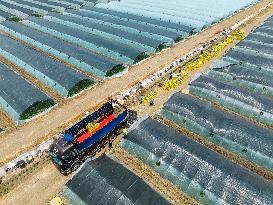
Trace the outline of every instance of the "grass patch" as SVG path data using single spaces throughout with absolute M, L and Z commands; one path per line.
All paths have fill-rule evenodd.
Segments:
M 69 90 L 68 95 L 68 97 L 71 97 L 77 94 L 83 90 L 84 90 L 90 87 L 95 84 L 95 81 L 91 79 L 85 79 L 79 82 L 73 87 Z
M 191 36 L 196 34 L 198 32 L 194 31 L 194 29 L 190 31 L 189 34 Z
M 177 43 L 183 40 L 185 38 L 181 36 L 179 36 L 175 39 L 175 43 Z
M 9 19 L 10 21 L 19 22 L 23 20 L 21 17 L 15 16 L 11 16 Z
M 40 113 L 46 110 L 54 105 L 55 105 L 55 103 L 52 99 L 48 100 L 37 102 L 32 105 L 23 112 L 21 114 L 19 118 L 19 120 L 26 120 L 31 118 L 39 113 Z
M 157 47 L 156 52 L 157 53 L 158 53 L 167 48 L 168 48 L 168 46 L 164 44 L 161 44 Z
M 156 166 L 160 166 L 161 165 L 160 161 L 158 161 L 154 164 L 156 164 Z
M 205 193 L 206 192 L 202 191 L 199 193 L 201 197 L 205 197 Z
M 38 13 L 33 13 L 30 15 L 41 18 L 42 16 L 43 18 L 43 15 Z
M 146 53 L 142 53 L 136 57 L 134 61 L 134 64 L 136 64 L 140 62 L 145 59 L 151 57 Z
M 107 71 L 105 76 L 108 77 L 110 77 L 125 70 L 126 67 L 123 65 L 118 65 L 114 67 L 110 70 L 108 71 Z

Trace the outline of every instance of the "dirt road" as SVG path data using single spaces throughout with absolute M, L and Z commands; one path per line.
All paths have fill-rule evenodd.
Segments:
M 37 204 L 45 205 L 49 200 L 51 198 L 56 194 L 62 190 L 64 184 L 70 179 L 62 175 L 56 169 L 53 164 L 49 163 L 40 170 L 30 175 L 26 183 L 22 183 L 13 190 L 4 196 L 0 201 L 0 205 L 39 205 Z

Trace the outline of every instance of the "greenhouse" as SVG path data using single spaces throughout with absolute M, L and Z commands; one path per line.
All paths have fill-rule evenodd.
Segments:
M 175 130 L 164 125 L 157 121 L 150 118 L 146 118 L 141 121 L 132 128 L 122 143 L 122 146 L 157 172 L 163 177 L 169 180 L 183 191 L 194 198 L 202 204 L 208 205 L 215 204 L 247 204 L 251 205 L 255 204 L 264 205 L 268 205 L 273 204 L 273 185 L 265 179 L 242 167 L 232 162 L 226 158 L 214 152 L 200 144 L 185 136 Z
M 161 20 L 168 22 L 180 24 L 189 26 L 200 30 L 202 27 L 207 26 L 231 15 L 235 12 L 244 8 L 252 4 L 257 2 L 257 0 L 250 0 L 232 1 L 232 3 L 227 0 L 215 1 L 217 0 L 212 1 L 202 0 L 189 2 L 184 0 L 182 1 L 172 0 L 168 2 L 168 4 L 162 1 L 148 0 L 143 1 L 140 5 L 137 1 L 129 0 L 123 0 L 121 1 L 113 1 L 107 4 L 97 4 L 95 7 L 116 11 L 127 13 L 139 16 L 143 16 L 154 19 Z M 199 11 L 198 15 L 192 10 Z M 204 8 L 202 12 L 200 12 L 200 8 Z M 216 16 L 212 16 L 216 14 Z
M 248 49 L 252 51 L 254 51 L 260 53 L 271 55 L 272 55 L 273 51 L 273 41 L 271 45 L 270 44 L 266 44 L 261 42 L 249 41 L 250 40 L 245 40 L 243 41 L 242 41 L 236 45 L 236 48 L 246 49 L 247 52 L 248 50 Z
M 207 100 L 214 102 L 227 108 L 246 117 L 251 118 L 268 125 L 273 125 L 273 103 L 272 98 L 259 94 L 255 93 L 236 87 L 227 84 L 216 80 L 207 76 L 202 75 L 197 79 L 191 83 L 189 89 L 191 94 Z
M 77 29 L 56 23 L 51 22 L 36 18 L 32 18 L 29 20 L 24 22 L 24 24 L 31 27 L 36 29 L 58 37 L 63 40 L 69 41 L 70 42 L 81 46 L 91 50 L 95 52 L 100 53 L 116 60 L 117 60 L 129 63 L 133 63 L 136 57 L 146 50 L 138 49 L 118 42 L 107 39 L 102 36 L 91 34 L 87 32 L 80 31 Z
M 174 40 L 179 37 L 185 37 L 189 34 L 188 33 L 181 31 L 173 29 L 169 29 L 169 28 L 158 25 L 150 24 L 144 22 L 117 16 L 112 15 L 91 10 L 79 9 L 81 10 L 70 10 L 66 12 L 64 12 L 64 15 L 72 16 L 75 18 L 81 19 L 85 19 L 89 21 L 98 23 L 104 25 L 113 27 L 119 29 L 123 31 L 129 32 L 143 36 L 145 36 L 151 38 L 168 42 L 172 42 L 169 39 Z
M 234 59 L 239 63 L 242 62 L 244 63 L 245 62 L 256 66 L 270 68 L 272 69 L 273 65 L 273 56 L 267 55 L 260 52 L 252 51 L 249 49 L 241 49 L 236 47 L 233 49 L 224 56 Z
M 119 205 L 123 204 L 130 205 L 171 205 L 171 203 L 164 198 L 139 177 L 112 157 L 104 155 L 96 159 L 87 161 L 84 165 L 73 177 L 66 185 L 62 195 L 69 200 L 71 205 Z
M 254 33 L 256 33 L 269 36 L 272 37 L 273 37 L 273 32 L 272 28 L 268 28 L 263 26 L 258 27 L 257 29 L 255 29 Z
M 258 69 L 257 68 L 246 65 L 241 65 L 231 64 L 231 65 L 224 67 L 215 67 L 212 69 L 208 71 L 208 76 L 218 80 L 229 84 L 232 85 L 246 89 L 247 89 L 252 92 L 256 92 L 258 94 L 262 94 L 266 95 L 270 97 L 273 97 L 273 71 L 272 73 L 268 72 L 262 72 Z
M 136 39 L 133 40 L 129 38 L 132 38 L 131 34 L 123 36 L 121 32 L 121 35 L 117 35 L 112 33 L 114 31 L 111 29 L 106 29 L 106 30 L 99 26 L 100 27 L 98 27 L 94 25 L 91 27 L 88 25 L 84 25 L 79 22 L 75 23 L 70 21 L 69 22 L 67 18 L 58 18 L 51 16 L 47 16 L 43 18 L 47 20 L 49 20 L 48 21 L 67 26 L 84 32 L 89 33 L 93 35 L 102 36 L 106 39 L 118 42 L 125 45 L 134 47 L 142 51 L 143 52 L 148 52 L 150 53 L 155 51 L 155 49 L 149 46 L 140 43 L 135 41 Z
M 28 47 L 6 36 L 2 35 L 0 37 L 0 49 L 2 57 L 8 59 L 9 61 L 23 69 L 43 82 L 48 86 L 57 92 L 65 96 L 70 96 L 70 92 L 80 83 L 89 81 L 91 82 L 87 84 L 94 84 L 94 81 L 88 77 L 68 67 L 63 64 Z
M 273 35 L 272 37 L 270 36 L 263 35 L 258 33 L 252 33 L 248 35 L 245 39 L 246 40 L 254 41 L 263 43 L 268 44 L 272 44 L 273 40 Z
M 109 34 L 109 38 L 115 39 L 117 40 L 121 39 L 121 42 L 125 40 L 125 38 L 128 42 L 129 40 L 128 45 L 132 45 L 141 48 L 147 49 L 147 51 L 154 52 L 155 50 L 160 44 L 168 43 L 170 42 L 165 42 L 163 38 L 163 40 L 159 40 L 144 36 L 137 34 L 139 33 L 133 33 L 125 31 L 127 30 L 122 31 L 118 28 L 96 22 L 78 18 L 72 17 L 74 16 L 70 17 L 69 15 L 65 15 L 55 14 L 50 16 L 51 19 L 51 16 L 57 17 L 57 19 L 53 18 L 52 20 L 57 22 L 58 21 L 62 20 L 66 22 L 68 21 L 75 24 L 82 26 L 83 26 L 87 29 L 90 28 Z
M 102 8 L 103 3 L 100 7 L 95 7 L 87 8 L 88 10 L 97 12 L 111 15 L 116 16 L 120 18 L 130 19 L 139 22 L 145 22 L 145 24 L 147 24 L 164 27 L 167 29 L 178 30 L 186 32 L 190 32 L 193 28 L 189 26 L 183 25 L 178 23 L 170 22 L 166 22 L 159 19 L 154 18 L 150 18 L 149 16 L 142 15 L 144 16 L 133 14 L 127 11 L 128 12 L 121 12 L 117 10 L 114 10 Z
M 174 122 L 178 125 L 186 128 L 192 132 L 197 134 L 230 151 L 233 152 L 266 169 L 273 172 L 273 131 L 256 125 L 241 118 L 219 109 L 209 104 L 195 98 L 191 96 L 180 93 L 175 93 L 165 104 L 160 114 L 165 118 Z
M 6 111 L 11 118 L 18 123 L 23 120 L 33 117 L 34 115 L 44 111 L 55 104 L 53 100 L 33 85 L 21 77 L 16 73 L 10 69 L 5 65 L 0 62 L 0 108 Z
M 26 26 L 15 23 L 10 21 L 2 22 L 2 26 L 0 26 L 0 30 L 2 30 L 8 33 L 18 39 L 30 44 L 35 47 L 39 48 L 45 52 L 63 60 L 64 61 L 73 65 L 80 69 L 102 77 L 105 76 L 106 72 L 113 69 L 116 66 L 122 64 L 122 62 L 114 61 L 109 58 L 99 55 L 88 50 L 61 40 L 55 37 L 45 33 L 36 30 Z
M 61 7 L 57 7 L 52 5 L 42 3 L 38 1 L 36 2 L 37 1 L 22 0 L 24 1 L 20 0 L 13 0 L 11 1 L 19 4 L 20 4 L 24 6 L 26 6 L 39 9 L 47 12 L 56 11 L 61 11 L 62 9 Z
M 23 4 L 22 5 L 22 1 L 19 1 L 19 3 L 16 2 L 11 0 L 0 0 L 0 4 L 9 8 L 12 9 L 19 11 L 25 14 L 30 15 L 34 13 L 36 13 L 44 15 L 48 13 L 48 12 L 42 9 L 38 9 L 38 8 Z

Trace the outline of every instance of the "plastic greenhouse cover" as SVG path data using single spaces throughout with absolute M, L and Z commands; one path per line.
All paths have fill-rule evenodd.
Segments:
M 259 71 L 258 69 L 256 70 L 249 68 L 246 66 L 234 65 L 230 65 L 230 66 L 219 68 L 214 68 L 213 71 L 222 72 L 222 73 L 226 73 L 232 76 L 234 81 L 237 80 L 241 79 L 247 81 L 259 84 L 266 86 L 272 87 L 273 89 L 273 82 L 272 80 L 273 76 L 272 74 Z
M 80 81 L 84 79 L 90 79 L 86 76 L 67 67 L 63 64 L 59 62 L 32 49 L 10 38 L 0 34 L 0 48 L 10 53 L 23 61 L 34 68 L 50 78 L 64 87 L 69 90 L 76 84 Z
M 184 1 L 179 2 L 169 1 L 167 5 L 165 1 L 147 0 L 149 1 L 142 1 L 142 5 L 146 5 L 150 7 L 165 8 L 170 11 L 175 13 L 178 12 L 183 12 L 183 15 L 185 15 L 191 18 L 200 19 L 203 17 L 205 20 L 208 16 L 210 20 L 214 20 L 215 18 L 215 14 L 213 16 L 211 11 L 209 11 L 209 8 L 205 10 L 201 10 L 200 8 L 196 7 L 196 9 L 195 9 L 183 6 L 188 2 L 182 2 Z M 123 2 L 129 2 L 134 4 L 136 3 L 132 0 L 123 0 Z M 216 13 L 216 11 L 214 11 L 212 12 Z
M 189 2 L 188 0 L 172 0 L 168 1 L 168 6 L 172 5 L 174 9 L 180 9 L 180 7 L 186 8 L 186 9 L 190 8 L 193 11 L 197 10 L 201 13 L 206 13 L 210 15 L 213 14 L 217 14 L 221 16 L 227 13 L 233 12 L 240 9 L 253 2 L 257 2 L 258 1 L 248 0 L 244 1 L 240 0 L 241 1 L 232 0 L 234 1 L 224 0 L 203 0 L 201 1 L 197 0 Z M 143 2 L 147 2 L 156 4 L 161 2 L 164 9 L 164 3 L 167 3 L 163 0 L 158 0 L 160 1 L 154 0 L 143 0 Z M 132 0 L 124 0 L 127 1 L 134 1 Z
M 229 57 L 241 62 L 246 62 L 257 66 L 261 66 L 273 69 L 273 57 L 267 56 L 260 53 L 253 52 L 249 52 L 249 50 L 245 49 L 244 53 L 242 50 L 236 50 L 234 49 L 227 53 L 225 56 Z
M 48 12 L 53 10 L 53 8 L 49 6 L 41 5 L 35 3 L 19 0 L 11 0 L 13 1 L 17 3 L 18 3 L 28 6 L 40 9 L 47 11 L 48 11 Z
M 263 43 L 253 41 L 245 40 L 243 41 L 241 41 L 238 45 L 237 43 L 237 48 L 238 46 L 240 47 L 250 49 L 254 51 L 256 51 L 260 53 L 263 53 L 271 55 L 273 54 L 273 43 L 272 41 L 272 45 L 266 45 Z
M 168 18 L 165 19 L 174 19 L 178 18 L 181 20 L 177 22 L 188 22 L 186 21 L 195 22 L 207 22 L 207 23 L 213 19 L 210 17 L 205 17 L 201 18 L 200 16 L 192 14 L 193 13 L 187 13 L 178 9 L 177 10 L 177 5 L 174 10 L 167 7 L 169 6 L 161 7 L 158 4 L 143 2 L 140 4 L 138 4 L 134 1 L 129 1 L 123 0 L 123 1 L 116 3 L 118 2 L 112 2 L 112 7 L 107 7 L 113 9 L 117 8 L 136 9 L 140 11 L 145 10 L 146 15 L 146 11 L 154 13 L 163 14 L 162 19 Z M 124 9 L 117 9 L 121 11 Z M 111 4 L 107 4 L 107 6 L 109 5 Z M 183 20 L 180 19 L 181 17 Z
M 51 5 L 59 7 L 63 7 L 68 8 L 73 5 L 79 5 L 80 3 L 81 2 L 71 1 L 62 0 L 58 2 L 56 0 L 56 2 L 48 0 L 34 0 L 36 1 L 48 4 L 49 5 Z
M 232 5 L 228 0 L 214 1 L 190 1 L 192 2 L 184 1 L 174 1 L 170 0 L 164 7 L 164 3 L 160 4 L 156 1 L 143 1 L 141 5 L 137 2 L 132 0 L 124 0 L 119 2 L 113 1 L 107 4 L 99 4 L 94 7 L 98 7 L 135 15 L 148 17 L 159 20 L 163 20 L 167 22 L 176 22 L 185 25 L 190 25 L 194 27 L 200 28 L 213 22 L 218 19 L 226 17 L 232 15 L 234 12 L 246 7 L 255 2 L 258 2 L 252 0 L 232 1 Z M 193 15 L 193 12 L 185 10 L 184 5 L 187 7 L 196 8 L 203 8 L 207 13 L 202 19 L 199 15 L 200 11 L 197 15 Z M 218 18 L 213 17 L 210 13 L 218 13 Z
M 187 13 L 196 14 L 199 16 L 208 16 L 208 15 L 212 17 L 222 16 L 222 11 L 221 11 L 218 9 L 214 9 L 210 7 L 207 6 L 208 4 L 208 2 L 192 1 L 193 2 L 185 1 L 181 1 L 183 0 L 177 1 L 169 1 L 167 5 L 165 0 L 145 0 L 141 2 L 145 2 L 150 4 L 159 5 L 164 8 L 164 6 L 166 6 L 175 10 L 179 10 L 187 12 Z M 206 7 L 206 10 L 202 9 L 205 7 Z
M 249 40 L 256 41 L 264 43 L 271 44 L 273 45 L 273 37 L 262 35 L 258 33 L 252 33 L 250 34 L 244 39 Z
M 19 115 L 34 103 L 36 102 L 48 100 L 50 99 L 49 97 L 33 85 L 24 79 L 19 75 L 10 69 L 5 65 L 1 63 L 0 64 L 0 97 L 2 97 Z M 2 105 L 5 106 L 7 105 Z
M 121 30 L 116 28 L 100 24 L 83 19 L 73 18 L 75 17 L 66 16 L 58 14 L 53 14 L 50 16 L 54 16 L 59 18 L 60 19 L 71 22 L 81 25 L 83 25 L 90 28 L 95 29 L 121 37 L 132 41 L 140 43 L 144 45 L 150 46 L 156 48 L 163 42 L 150 38 L 146 37 L 136 34 L 130 33 L 125 31 L 121 31 Z
M 135 1 L 131 0 L 124 0 L 116 4 L 120 7 L 131 8 L 142 9 L 153 12 L 160 13 L 165 15 L 169 15 L 181 18 L 183 18 L 183 19 L 182 23 L 184 20 L 195 21 L 206 23 L 212 22 L 215 18 L 207 14 L 208 15 L 203 15 L 203 16 L 198 13 L 194 13 L 181 8 L 183 8 L 184 7 L 179 7 L 179 5 L 165 4 L 164 5 L 154 2 L 148 2 L 142 1 L 142 3 L 138 5 Z
M 176 30 L 180 30 L 189 33 L 193 28 L 183 25 L 170 22 L 167 22 L 143 16 L 140 16 L 132 14 L 121 12 L 116 11 L 108 9 L 101 8 L 97 8 L 96 6 L 92 8 L 90 8 L 90 10 L 108 14 L 118 16 L 122 18 L 134 19 L 135 20 L 144 22 L 157 25 L 162 26 L 169 28 L 175 29 Z
M 140 205 L 171 205 L 171 203 L 165 199 L 157 192 L 153 189 L 139 177 L 121 164 L 116 160 L 111 157 L 103 155 L 103 156 L 91 161 L 86 162 L 84 166 L 80 170 L 66 185 L 71 191 L 77 195 L 84 204 L 101 205 L 113 205 L 117 204 Z M 68 193 L 64 193 L 65 196 L 70 199 L 71 205 L 78 205 L 80 200 L 73 200 L 73 196 Z
M 273 171 L 273 131 L 262 127 L 231 114 L 217 108 L 208 103 L 206 103 L 191 96 L 180 93 L 175 93 L 165 104 L 161 112 L 161 115 L 199 135 L 204 137 L 213 142 L 233 152 L 234 152 L 267 169 Z M 241 151 L 246 148 L 247 150 L 247 154 Z
M 226 96 L 244 103 L 250 106 L 269 113 L 273 114 L 273 102 L 271 98 L 251 92 L 250 92 L 246 90 L 223 83 L 207 76 L 202 75 L 197 79 L 190 84 L 190 87 L 197 87 L 203 89 L 208 90 L 208 92 L 213 93 L 216 95 L 218 94 L 224 98 L 226 98 L 223 96 Z
M 104 38 L 103 36 L 93 35 L 89 33 L 81 31 L 77 29 L 71 28 L 67 26 L 56 23 L 50 22 L 43 19 L 40 19 L 33 17 L 29 19 L 29 20 L 42 26 L 44 26 L 72 36 L 79 38 L 88 42 L 90 42 L 102 47 L 106 48 L 110 50 L 115 51 L 134 60 L 142 51 L 138 50 L 138 49 L 121 44 L 118 42 L 112 41 Z
M 118 25 L 122 25 L 131 28 L 138 29 L 139 31 L 151 33 L 168 37 L 174 39 L 174 40 L 181 35 L 181 32 L 177 32 L 174 30 L 172 31 L 164 29 L 164 27 L 156 27 L 156 25 L 152 26 L 150 25 L 146 25 L 142 22 L 138 22 L 134 20 L 132 20 L 128 21 L 125 17 L 120 19 L 119 17 L 108 14 L 103 13 L 99 13 L 98 11 L 79 9 L 81 10 L 70 10 L 69 13 L 70 13 L 83 16 L 83 17 L 87 17 L 104 21 Z
M 24 35 L 28 36 L 33 39 L 51 47 L 77 59 L 81 60 L 89 65 L 101 70 L 105 72 L 112 69 L 115 66 L 121 64 L 103 56 L 98 55 L 78 46 L 69 43 L 50 35 L 38 31 L 29 27 L 14 22 L 8 21 L 6 21 L 1 24 L 11 29 Z
M 186 19 L 182 17 L 176 16 L 169 14 L 165 14 L 163 10 L 158 9 L 150 10 L 145 6 L 139 5 L 130 5 L 118 2 L 118 3 L 115 2 L 111 2 L 107 4 L 97 4 L 96 7 L 108 9 L 125 13 L 130 13 L 136 15 L 148 17 L 154 19 L 161 20 L 159 21 L 172 22 L 170 23 L 185 25 L 189 27 L 200 28 L 204 26 L 204 22 L 199 21 L 190 19 Z
M 272 16 L 268 18 L 267 21 L 273 21 L 273 16 Z
M 84 4 L 86 2 L 91 2 L 94 0 L 75 0 L 77 1 L 73 0 L 61 0 L 64 1 L 71 3 L 76 3 L 80 5 Z
M 273 29 L 271 28 L 272 29 L 268 28 L 261 26 L 262 27 L 257 27 L 259 28 L 255 29 L 254 33 L 259 33 L 267 35 L 273 37 Z
M 8 3 L 1 0 L 0 0 L 0 4 L 5 6 L 11 9 L 14 9 L 22 12 L 26 14 L 31 15 L 33 12 L 33 10 L 28 9 L 17 6 L 12 4 L 12 2 Z
M 242 204 L 251 205 L 255 204 L 264 205 L 268 205 L 273 204 L 273 184 L 254 173 L 236 164 L 224 157 L 214 152 L 202 145 L 196 142 L 173 129 L 166 126 L 155 120 L 148 118 L 137 125 L 131 130 L 123 141 L 122 146 L 130 152 L 142 160 L 163 177 L 169 180 L 189 195 L 193 197 L 201 203 L 209 205 L 214 204 Z
M 210 76 L 216 79 L 218 79 L 232 85 L 248 89 L 252 91 L 256 92 L 260 94 L 264 94 L 273 97 L 273 82 L 272 80 L 273 76 L 273 71 L 272 73 L 263 71 L 258 69 L 259 68 L 254 69 L 249 66 L 245 65 L 239 66 L 241 65 L 237 65 L 231 64 L 231 65 L 224 67 L 215 67 L 211 70 L 208 72 L 208 76 Z
M 268 27 L 272 29 L 273 29 L 273 21 L 266 21 L 263 25 L 263 27 Z
M 13 14 L 0 10 L 0 16 L 6 18 L 8 18 L 14 15 L 11 15 Z

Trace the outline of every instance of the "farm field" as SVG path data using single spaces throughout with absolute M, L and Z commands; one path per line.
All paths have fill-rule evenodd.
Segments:
M 48 92 L 54 92 L 62 98 L 70 98 L 78 94 L 83 90 L 93 88 L 97 82 L 105 81 L 110 77 L 128 70 L 133 65 L 161 51 L 215 23 L 257 2 L 252 0 L 237 1 L 232 7 L 224 6 L 221 12 L 217 10 L 221 4 L 217 3 L 213 7 L 206 5 L 209 10 L 206 14 L 200 10 L 197 4 L 193 3 L 182 9 L 177 9 L 174 5 L 183 5 L 183 2 L 173 1 L 163 13 L 162 7 L 163 3 L 159 2 L 157 7 L 151 7 L 154 1 L 144 1 L 143 5 L 146 9 L 136 6 L 132 1 L 101 3 L 94 1 L 52 1 L 26 0 L 22 1 L 14 0 L 10 1 L 0 0 L 0 14 L 2 21 L 0 26 L 1 38 L 1 58 L 24 72 L 36 81 L 36 88 L 42 86 L 47 88 L 40 91 L 51 96 Z M 15 118 L 11 110 L 6 108 L 7 100 L 2 107 L 19 125 L 28 121 L 37 114 L 51 108 L 53 104 L 48 105 L 25 116 Z M 227 0 L 222 0 L 223 5 L 227 4 Z M 59 99 L 54 99 L 58 107 Z M 31 110 L 32 104 L 25 108 Z M 139 9 L 145 13 L 136 13 Z M 199 1 L 201 5 L 207 2 Z M 122 10 L 125 6 L 129 10 Z
M 252 20 L 241 26 L 247 35 L 244 40 L 232 43 L 227 49 L 232 48 L 213 63 L 187 73 L 187 80 L 181 86 L 169 91 L 165 90 L 165 82 L 173 80 L 187 71 L 182 65 L 150 88 L 158 90 L 155 107 L 136 103 L 137 96 L 130 96 L 127 104 L 139 113 L 141 119 L 129 129 L 129 133 L 112 149 L 107 149 L 107 154 L 90 160 L 74 175 L 60 177 L 54 168 L 46 162 L 41 173 L 30 173 L 35 179 L 35 185 L 29 186 L 32 180 L 26 178 L 0 200 L 0 204 L 16 204 L 21 196 L 23 203 L 36 204 L 44 189 L 45 194 L 39 203 L 44 204 L 57 195 L 68 204 L 109 204 L 126 202 L 130 204 L 193 204 L 271 204 L 273 200 L 272 195 L 273 158 L 271 141 L 273 136 L 272 121 L 271 47 L 272 16 L 272 6 Z M 21 133 L 23 137 L 4 147 L 0 152 L 2 165 L 70 125 L 87 111 L 92 110 L 107 99 L 129 88 L 200 44 L 207 41 L 222 30 L 230 27 L 245 17 L 268 3 L 264 1 L 245 10 L 226 20 L 222 19 L 256 2 L 242 1 L 218 12 L 220 6 L 215 1 L 209 9 L 211 15 L 207 16 L 194 4 L 174 12 L 176 4 L 180 6 L 180 1 L 174 1 L 164 9 L 163 1 L 154 7 L 154 0 L 144 0 L 145 8 L 129 0 L 119 2 L 101 3 L 84 2 L 79 0 L 75 8 L 65 7 L 61 13 L 50 10 L 47 4 L 52 1 L 25 0 L 28 6 L 35 6 L 48 12 L 40 15 L 31 13 L 18 22 L 7 19 L 0 24 L 1 55 L 0 59 L 3 67 L 29 90 L 40 93 L 41 99 L 29 99 L 41 102 L 45 100 L 55 103 L 39 111 L 43 113 L 19 126 L 13 131 L 9 129 L 2 133 L 1 147 L 17 133 Z M 17 193 L 25 184 L 28 191 L 37 190 L 32 198 Z M 64 81 L 55 77 L 64 74 L 78 80 Z M 46 178 L 54 179 L 55 188 L 51 188 Z M 30 59 L 19 52 L 20 49 L 30 53 Z M 34 63 L 36 59 L 44 59 L 42 64 Z M 18 71 L 22 70 L 29 74 L 32 79 Z M 89 85 L 81 87 L 80 83 L 87 81 Z M 25 113 L 29 110 L 27 105 L 20 113 Z M 63 97 L 61 102 L 52 92 Z M 63 1 L 59 4 L 69 4 L 73 1 Z M 190 63 L 199 59 L 197 54 Z M 206 0 L 199 0 L 199 5 Z M 66 89 L 59 89 L 59 84 Z M 222 6 L 229 5 L 223 1 Z M 114 26 L 120 21 L 122 25 Z M 44 84 L 47 89 L 36 82 Z M 210 26 L 220 20 L 222 22 Z M 147 29 L 145 32 L 137 29 Z M 35 122 L 36 128 L 31 127 Z M 9 85 L 5 89 L 12 89 Z M 127 10 L 121 9 L 127 6 Z

